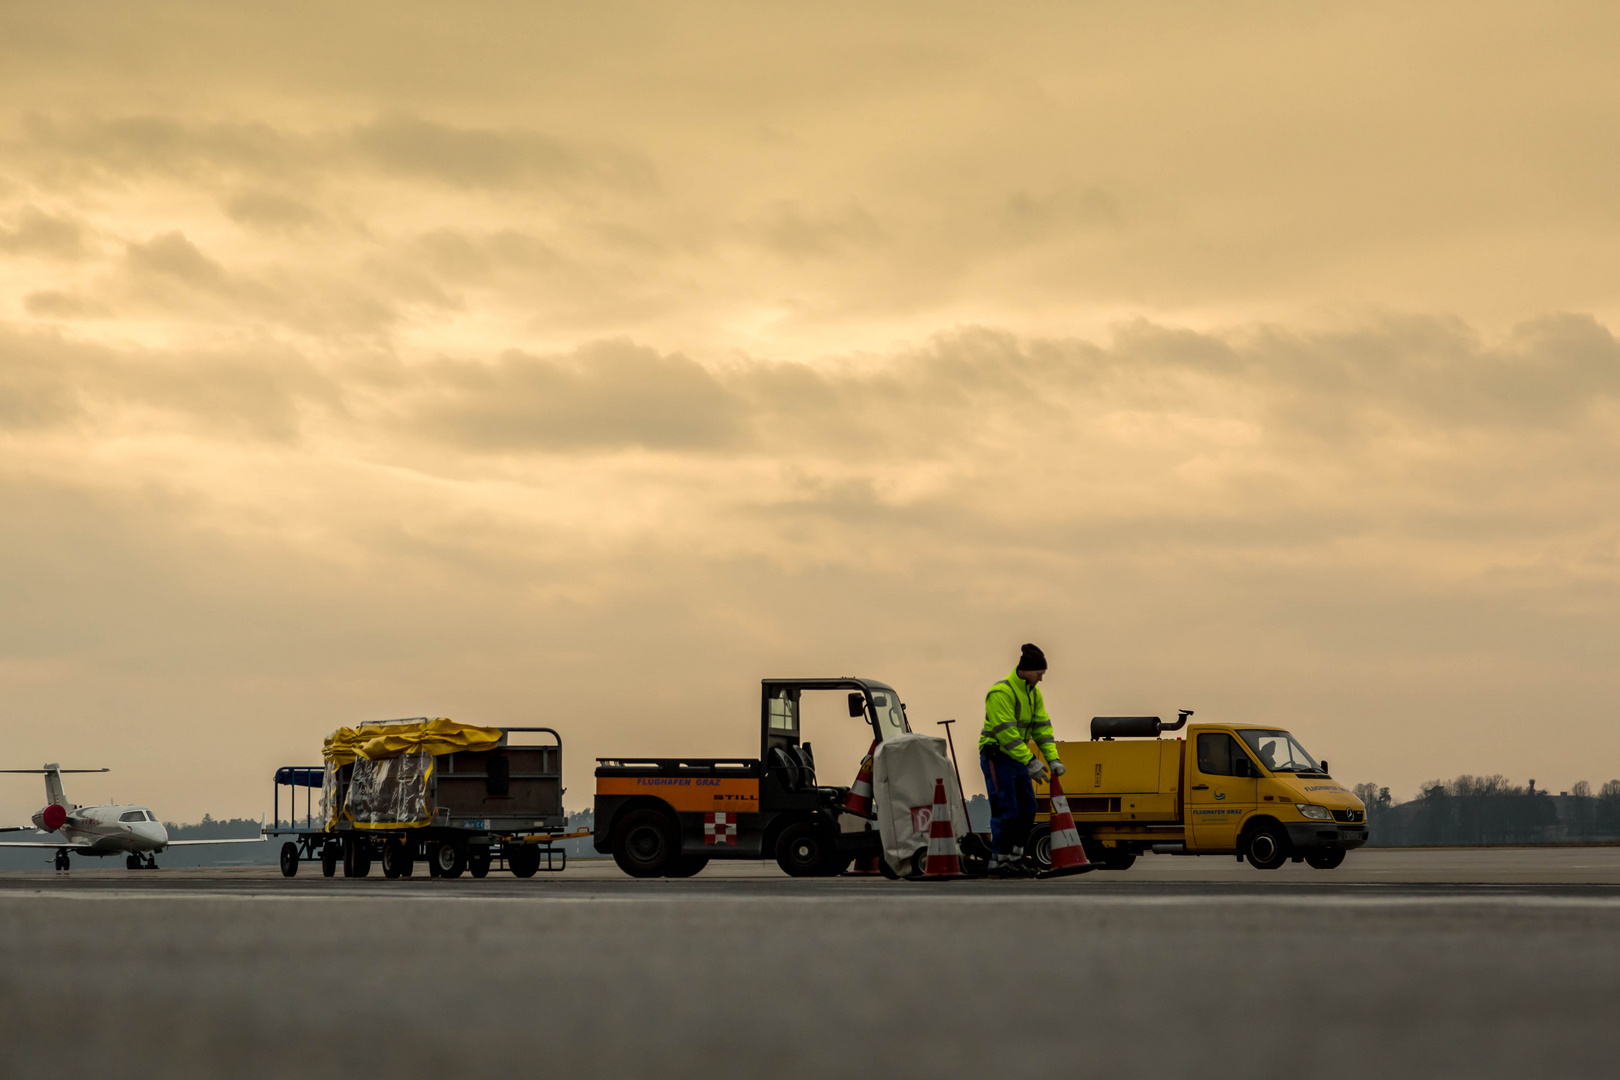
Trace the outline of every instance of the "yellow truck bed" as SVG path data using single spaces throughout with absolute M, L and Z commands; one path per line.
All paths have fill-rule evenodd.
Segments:
M 1180 739 L 1070 742 L 1058 742 L 1059 757 L 1068 768 L 1062 782 L 1068 803 L 1077 823 L 1178 822 L 1183 743 Z

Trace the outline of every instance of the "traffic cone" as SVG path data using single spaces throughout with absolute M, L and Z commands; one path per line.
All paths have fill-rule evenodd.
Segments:
M 873 756 L 879 741 L 874 739 L 867 754 L 863 759 L 855 782 L 841 806 L 844 811 L 870 820 L 875 818 L 872 808 L 873 804 Z
M 1053 774 L 1050 779 L 1050 798 L 1051 816 L 1050 823 L 1051 869 L 1038 874 L 1039 879 L 1083 873 L 1096 869 L 1096 865 L 1088 861 L 1058 776 Z
M 851 868 L 845 871 L 845 876 L 873 876 L 880 875 L 881 871 L 878 864 L 879 856 L 870 856 L 856 859 Z
M 929 838 L 924 874 L 925 879 L 955 878 L 963 876 L 961 869 L 951 813 L 942 777 L 936 780 L 934 801 L 930 817 Z

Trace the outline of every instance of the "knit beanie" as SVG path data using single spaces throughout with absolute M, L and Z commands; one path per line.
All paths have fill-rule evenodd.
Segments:
M 1047 661 L 1041 649 L 1033 644 L 1027 643 L 1022 646 L 1022 654 L 1016 669 L 1024 671 L 1047 671 Z

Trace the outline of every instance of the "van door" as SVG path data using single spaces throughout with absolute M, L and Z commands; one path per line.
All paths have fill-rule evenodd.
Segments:
M 1191 841 L 1189 848 L 1204 852 L 1235 851 L 1239 824 L 1256 805 L 1258 768 L 1254 765 L 1236 738 L 1225 731 L 1197 733 L 1193 768 L 1189 775 L 1186 799 Z

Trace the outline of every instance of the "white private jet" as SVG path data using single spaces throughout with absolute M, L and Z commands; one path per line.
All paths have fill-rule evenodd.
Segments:
M 57 849 L 54 863 L 56 870 L 69 870 L 69 853 L 100 857 L 125 854 L 128 869 L 157 869 L 156 855 L 170 847 L 263 842 L 263 837 L 248 838 L 169 841 L 165 827 L 147 807 L 127 804 L 81 807 L 67 802 L 61 777 L 65 773 L 99 773 L 109 769 L 62 769 L 56 764 L 47 764 L 41 769 L 0 770 L 5 773 L 44 774 L 47 803 L 32 819 L 35 828 L 46 833 L 60 833 L 61 841 L 0 841 L 0 847 Z M 11 827 L 0 831 L 21 831 L 27 827 Z

